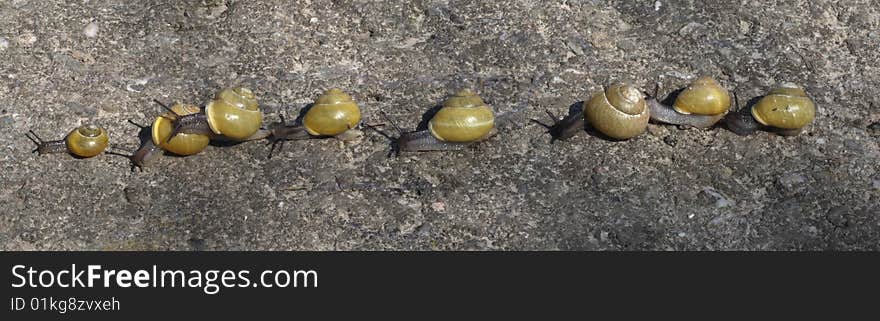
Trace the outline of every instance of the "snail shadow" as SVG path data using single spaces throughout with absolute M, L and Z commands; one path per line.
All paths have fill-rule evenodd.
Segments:
M 757 96 L 748 100 L 744 105 L 740 106 L 737 98 L 735 98 L 735 105 L 731 111 L 715 126 L 717 127 L 721 127 L 738 135 L 747 135 L 763 127 L 754 120 L 751 114 L 751 110 L 764 96 Z
M 294 120 L 294 124 L 301 124 L 303 120 L 303 119 L 307 113 L 314 105 L 314 103 L 310 103 L 305 106 L 306 107 L 301 108 L 297 116 Z
M 425 112 L 423 114 L 420 121 L 417 126 L 415 130 L 417 131 L 428 130 L 428 125 L 430 121 L 439 111 L 444 106 L 440 105 L 435 105 L 430 108 Z
M 660 100 L 659 101 L 659 97 L 655 97 L 653 98 L 658 99 L 658 101 L 664 105 L 668 106 L 672 106 L 678 97 L 686 88 L 679 88 L 669 93 L 664 99 Z M 654 95 L 658 94 L 655 91 Z
M 617 141 L 618 139 L 613 138 L 606 135 L 602 133 L 596 129 L 588 122 L 584 120 L 584 131 L 591 136 L 602 139 L 612 141 Z M 583 118 L 583 113 L 585 108 L 586 102 L 580 101 L 569 106 L 569 116 L 576 114 L 581 115 Z

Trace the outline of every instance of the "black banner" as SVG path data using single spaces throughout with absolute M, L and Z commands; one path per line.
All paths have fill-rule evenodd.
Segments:
M 293 316 L 416 316 L 423 314 L 446 314 L 464 310 L 508 314 L 526 310 L 552 312 L 584 308 L 601 309 L 611 306 L 668 303 L 673 307 L 684 302 L 724 302 L 722 298 L 751 301 L 758 304 L 796 298 L 804 305 L 816 300 L 827 306 L 829 301 L 851 293 L 876 293 L 880 285 L 880 255 L 873 253 L 695 253 L 499 252 L 300 252 L 267 253 L 259 252 L 6 252 L 2 255 L 4 292 L 3 320 L 67 319 L 112 320 L 128 317 L 179 317 L 189 315 L 202 318 L 286 314 Z

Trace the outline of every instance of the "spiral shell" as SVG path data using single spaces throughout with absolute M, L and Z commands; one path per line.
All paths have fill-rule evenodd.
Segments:
M 86 158 L 95 156 L 101 153 L 107 148 L 109 141 L 109 136 L 104 129 L 92 124 L 88 124 L 77 128 L 70 132 L 65 139 L 66 146 L 69 152 L 75 155 Z
M 814 103 L 806 94 L 803 88 L 793 83 L 784 83 L 772 90 L 765 96 L 751 109 L 751 113 L 754 119 L 763 125 L 783 129 L 799 129 L 804 127 L 814 120 L 816 111 Z
M 494 115 L 490 107 L 476 94 L 467 88 L 446 99 L 441 108 L 428 123 L 428 128 L 431 134 L 440 141 L 462 143 L 477 141 L 490 133 L 494 127 Z
M 237 140 L 242 140 L 251 136 L 259 130 L 262 124 L 262 114 L 258 106 L 257 100 L 253 92 L 249 88 L 240 87 L 232 89 L 225 89 L 218 93 L 215 99 L 207 104 L 205 108 L 205 113 L 207 117 L 210 128 L 215 134 L 222 135 Z
M 168 112 L 161 116 L 156 118 L 151 129 L 153 143 L 164 150 L 182 156 L 197 154 L 206 148 L 210 140 L 208 136 L 200 134 L 179 133 L 169 140 L 174 129 L 173 118 L 192 114 L 196 114 L 200 112 L 200 108 L 194 105 L 178 103 L 171 107 L 174 113 Z
M 585 118 L 595 128 L 607 136 L 617 139 L 627 139 L 637 136 L 646 130 L 649 119 L 650 113 L 642 93 L 634 87 L 626 84 L 616 84 L 609 87 L 603 92 L 595 94 L 585 106 L 584 111 Z
M 683 114 L 710 115 L 717 115 L 724 114 L 729 110 L 731 103 L 730 93 L 711 77 L 701 77 L 694 81 L 684 90 L 679 94 L 673 106 L 674 110 Z
M 315 136 L 335 136 L 357 126 L 361 119 L 361 115 L 360 110 L 356 102 L 348 94 L 337 88 L 332 88 L 321 95 L 307 112 L 303 119 L 303 124 L 308 133 Z

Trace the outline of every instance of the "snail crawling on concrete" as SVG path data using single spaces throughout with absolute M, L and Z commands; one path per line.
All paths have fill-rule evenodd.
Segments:
M 562 140 L 567 139 L 584 130 L 585 121 L 604 135 L 617 140 L 625 140 L 638 136 L 646 130 L 650 116 L 650 112 L 642 92 L 631 85 L 623 83 L 619 83 L 610 86 L 593 95 L 591 99 L 585 103 L 582 113 L 574 113 L 562 119 L 558 119 L 548 112 L 555 122 L 551 125 L 544 125 L 536 120 L 532 120 L 546 127 L 553 138 Z
M 476 143 L 486 140 L 496 134 L 495 123 L 495 117 L 491 107 L 485 104 L 481 97 L 469 89 L 464 89 L 446 99 L 439 110 L 430 120 L 426 130 L 406 132 L 399 129 L 400 135 L 395 138 L 388 135 L 371 127 L 379 133 L 393 141 L 393 152 L 413 152 L 461 150 Z
M 710 77 L 699 77 L 678 94 L 672 106 L 663 105 L 654 95 L 649 95 L 647 102 L 651 112 L 650 117 L 653 122 L 677 125 L 685 125 L 700 128 L 712 127 L 728 113 L 732 102 L 730 93 L 714 79 Z
M 361 112 L 358 105 L 349 94 L 337 88 L 333 88 L 326 91 L 316 99 L 313 105 L 306 112 L 300 124 L 287 125 L 283 118 L 280 122 L 270 125 L 268 129 L 260 129 L 256 135 L 266 137 L 272 145 L 269 155 L 270 159 L 277 145 L 280 151 L 285 141 L 293 140 L 316 139 L 332 137 L 344 141 L 356 140 L 362 136 L 362 132 L 356 128 L 361 120 Z
M 106 130 L 93 124 L 87 124 L 73 129 L 63 140 L 52 140 L 48 141 L 41 139 L 32 129 L 26 136 L 38 146 L 32 151 L 41 155 L 55 153 L 68 153 L 80 158 L 88 158 L 93 157 L 105 151 L 108 146 L 109 140 L 109 136 Z
M 773 89 L 753 106 L 728 115 L 723 120 L 727 128 L 739 135 L 749 135 L 760 129 L 786 136 L 798 135 L 808 125 L 815 119 L 816 109 L 814 102 L 809 98 L 803 88 L 793 83 L 785 82 Z

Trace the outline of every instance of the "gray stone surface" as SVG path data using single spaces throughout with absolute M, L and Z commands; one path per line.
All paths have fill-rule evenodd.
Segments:
M 880 119 L 880 7 L 876 1 L 727 1 L 723 3 L 694 1 L 219 1 L 60 1 L 8 0 L 0 2 L 0 183 L 0 245 L 6 250 L 99 249 L 275 249 L 341 250 L 378 249 L 665 249 L 880 249 L 880 180 L 877 123 Z M 109 129 L 113 142 L 131 149 L 137 146 L 137 129 L 125 120 L 147 123 L 161 111 L 151 99 L 204 103 L 221 87 L 246 84 L 258 94 L 269 122 L 281 111 L 294 115 L 326 88 L 335 86 L 347 90 L 361 103 L 367 123 L 383 122 L 380 109 L 404 127 L 415 128 L 424 112 L 461 87 L 475 88 L 502 119 L 498 137 L 463 152 L 410 154 L 388 159 L 388 141 L 371 131 L 357 144 L 324 139 L 290 143 L 270 161 L 261 142 L 212 148 L 192 157 L 165 157 L 142 173 L 132 173 L 125 158 L 108 155 L 83 160 L 64 155 L 36 156 L 24 134 L 29 128 L 55 140 L 79 124 L 93 120 Z M 545 108 L 560 114 L 609 82 L 624 80 L 649 89 L 658 80 L 667 94 L 700 74 L 712 75 L 745 100 L 760 96 L 780 80 L 803 84 L 819 106 L 816 122 L 797 138 L 764 133 L 742 138 L 724 129 L 702 130 L 652 125 L 649 133 L 625 142 L 611 142 L 585 132 L 570 140 L 549 145 L 549 137 L 528 119 L 545 119 Z

